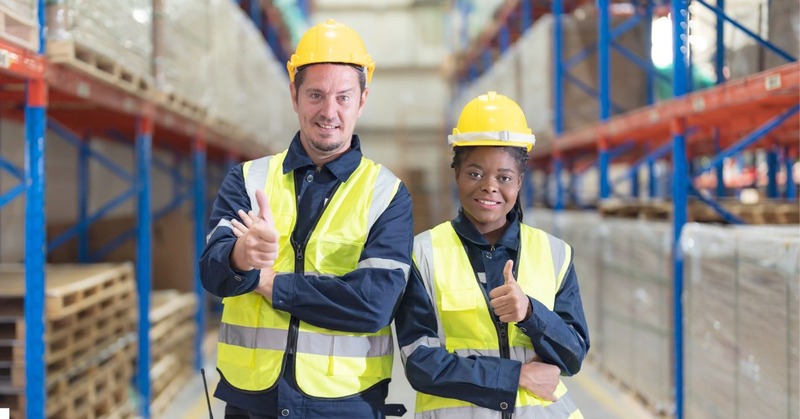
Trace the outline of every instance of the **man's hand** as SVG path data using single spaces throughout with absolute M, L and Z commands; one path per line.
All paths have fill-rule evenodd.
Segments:
M 272 301 L 273 287 L 276 274 L 272 268 L 264 268 L 260 270 L 259 280 L 259 284 L 254 291 L 260 294 L 265 298 L 271 302 Z
M 522 290 L 516 281 L 513 275 L 513 260 L 508 260 L 504 268 L 505 284 L 494 289 L 489 294 L 490 304 L 500 321 L 507 323 L 514 322 L 520 322 L 529 316 L 532 310 L 528 296 Z
M 252 211 L 246 214 L 243 210 L 239 210 L 238 214 L 242 220 L 241 222 L 235 219 L 231 220 L 232 228 L 234 235 L 238 238 L 244 237 L 254 223 L 258 222 L 259 216 Z M 262 295 L 270 301 L 272 301 L 272 295 L 274 280 L 276 275 L 273 269 L 271 267 L 267 268 L 262 268 L 259 277 L 259 283 L 254 291 Z
M 241 271 L 248 271 L 254 269 L 262 269 L 272 267 L 278 255 L 278 243 L 279 235 L 274 225 L 274 220 L 267 197 L 262 190 L 256 190 L 256 199 L 260 208 L 259 214 L 255 214 L 251 211 L 249 215 L 239 209 L 239 214 L 242 219 L 242 224 L 235 220 L 231 221 L 234 228 L 234 234 L 238 237 L 231 255 L 231 262 L 234 268 Z M 242 235 L 237 234 L 237 225 L 246 227 L 243 232 L 239 231 Z
M 555 402 L 557 399 L 555 392 L 560 379 L 560 370 L 557 366 L 533 360 L 527 363 L 522 364 L 519 381 L 519 386 L 541 399 Z

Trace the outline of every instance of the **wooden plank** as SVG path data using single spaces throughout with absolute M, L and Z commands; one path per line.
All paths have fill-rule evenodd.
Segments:
M 51 63 L 60 64 L 80 71 L 98 79 L 144 98 L 149 98 L 153 96 L 154 89 L 150 78 L 126 67 L 118 61 L 99 53 L 90 47 L 71 40 L 48 40 L 46 50 L 48 59 Z

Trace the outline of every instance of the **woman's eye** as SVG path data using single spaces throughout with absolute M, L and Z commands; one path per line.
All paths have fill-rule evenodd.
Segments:
M 478 172 L 471 172 L 470 171 L 469 176 L 475 179 L 480 179 L 482 176 L 482 174 Z
M 512 180 L 511 177 L 507 176 L 500 176 L 499 179 L 499 181 L 504 183 L 509 182 Z

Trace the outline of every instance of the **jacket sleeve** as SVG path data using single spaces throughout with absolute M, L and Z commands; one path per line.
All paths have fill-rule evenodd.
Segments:
M 537 355 L 545 362 L 559 366 L 563 375 L 571 376 L 579 372 L 583 361 L 590 345 L 587 325 L 582 304 L 577 277 L 572 261 L 571 262 L 561 288 L 556 295 L 553 311 L 549 310 L 545 305 L 531 297 L 532 314 L 528 320 L 516 324 L 524 334 L 530 337 Z
M 411 198 L 405 186 L 401 184 L 392 201 L 370 230 L 356 269 L 342 276 L 322 278 L 295 273 L 279 273 L 276 277 L 273 288 L 273 306 L 311 324 L 333 330 L 362 333 L 375 332 L 389 325 L 406 283 L 411 260 L 411 250 L 413 238 L 413 224 Z
M 230 220 L 239 218 L 235 211 L 241 209 L 248 212 L 251 208 L 249 198 L 246 191 L 242 170 L 243 165 L 239 164 L 230 170 L 224 179 L 213 205 L 207 228 L 209 232 L 207 237 L 207 241 L 200 258 L 199 267 L 201 283 L 206 290 L 219 297 L 227 297 L 243 294 L 251 291 L 256 288 L 259 270 L 252 270 L 248 272 L 242 272 L 232 269 L 230 261 L 230 256 L 236 239 L 230 227 Z
M 438 338 L 438 326 L 432 302 L 415 265 L 399 307 L 395 320 L 398 341 L 408 380 L 415 390 L 438 396 L 463 400 L 485 408 L 502 411 L 500 406 L 504 401 L 507 407 L 506 412 L 512 412 L 515 404 L 521 366 L 520 362 L 499 357 L 481 356 L 462 357 L 447 351 Z

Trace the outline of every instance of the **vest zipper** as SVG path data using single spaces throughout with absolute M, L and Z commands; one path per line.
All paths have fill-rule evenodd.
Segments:
M 329 195 L 324 199 L 322 208 L 318 216 L 314 221 L 308 232 L 306 237 L 302 243 L 298 243 L 292 238 L 289 239 L 295 253 L 295 273 L 304 273 L 304 255 L 306 246 L 310 237 L 313 233 L 327 206 L 333 196 L 341 183 L 339 181 L 332 189 Z M 296 351 L 297 340 L 299 332 L 299 319 L 293 315 L 290 318 L 290 323 L 288 332 L 286 353 L 293 356 Z M 295 196 L 297 196 L 295 203 L 299 207 L 299 191 L 295 182 Z M 296 358 L 293 357 L 292 362 L 295 362 L 295 375 L 297 374 L 296 367 Z M 299 208 L 296 208 L 296 214 L 299 214 Z

